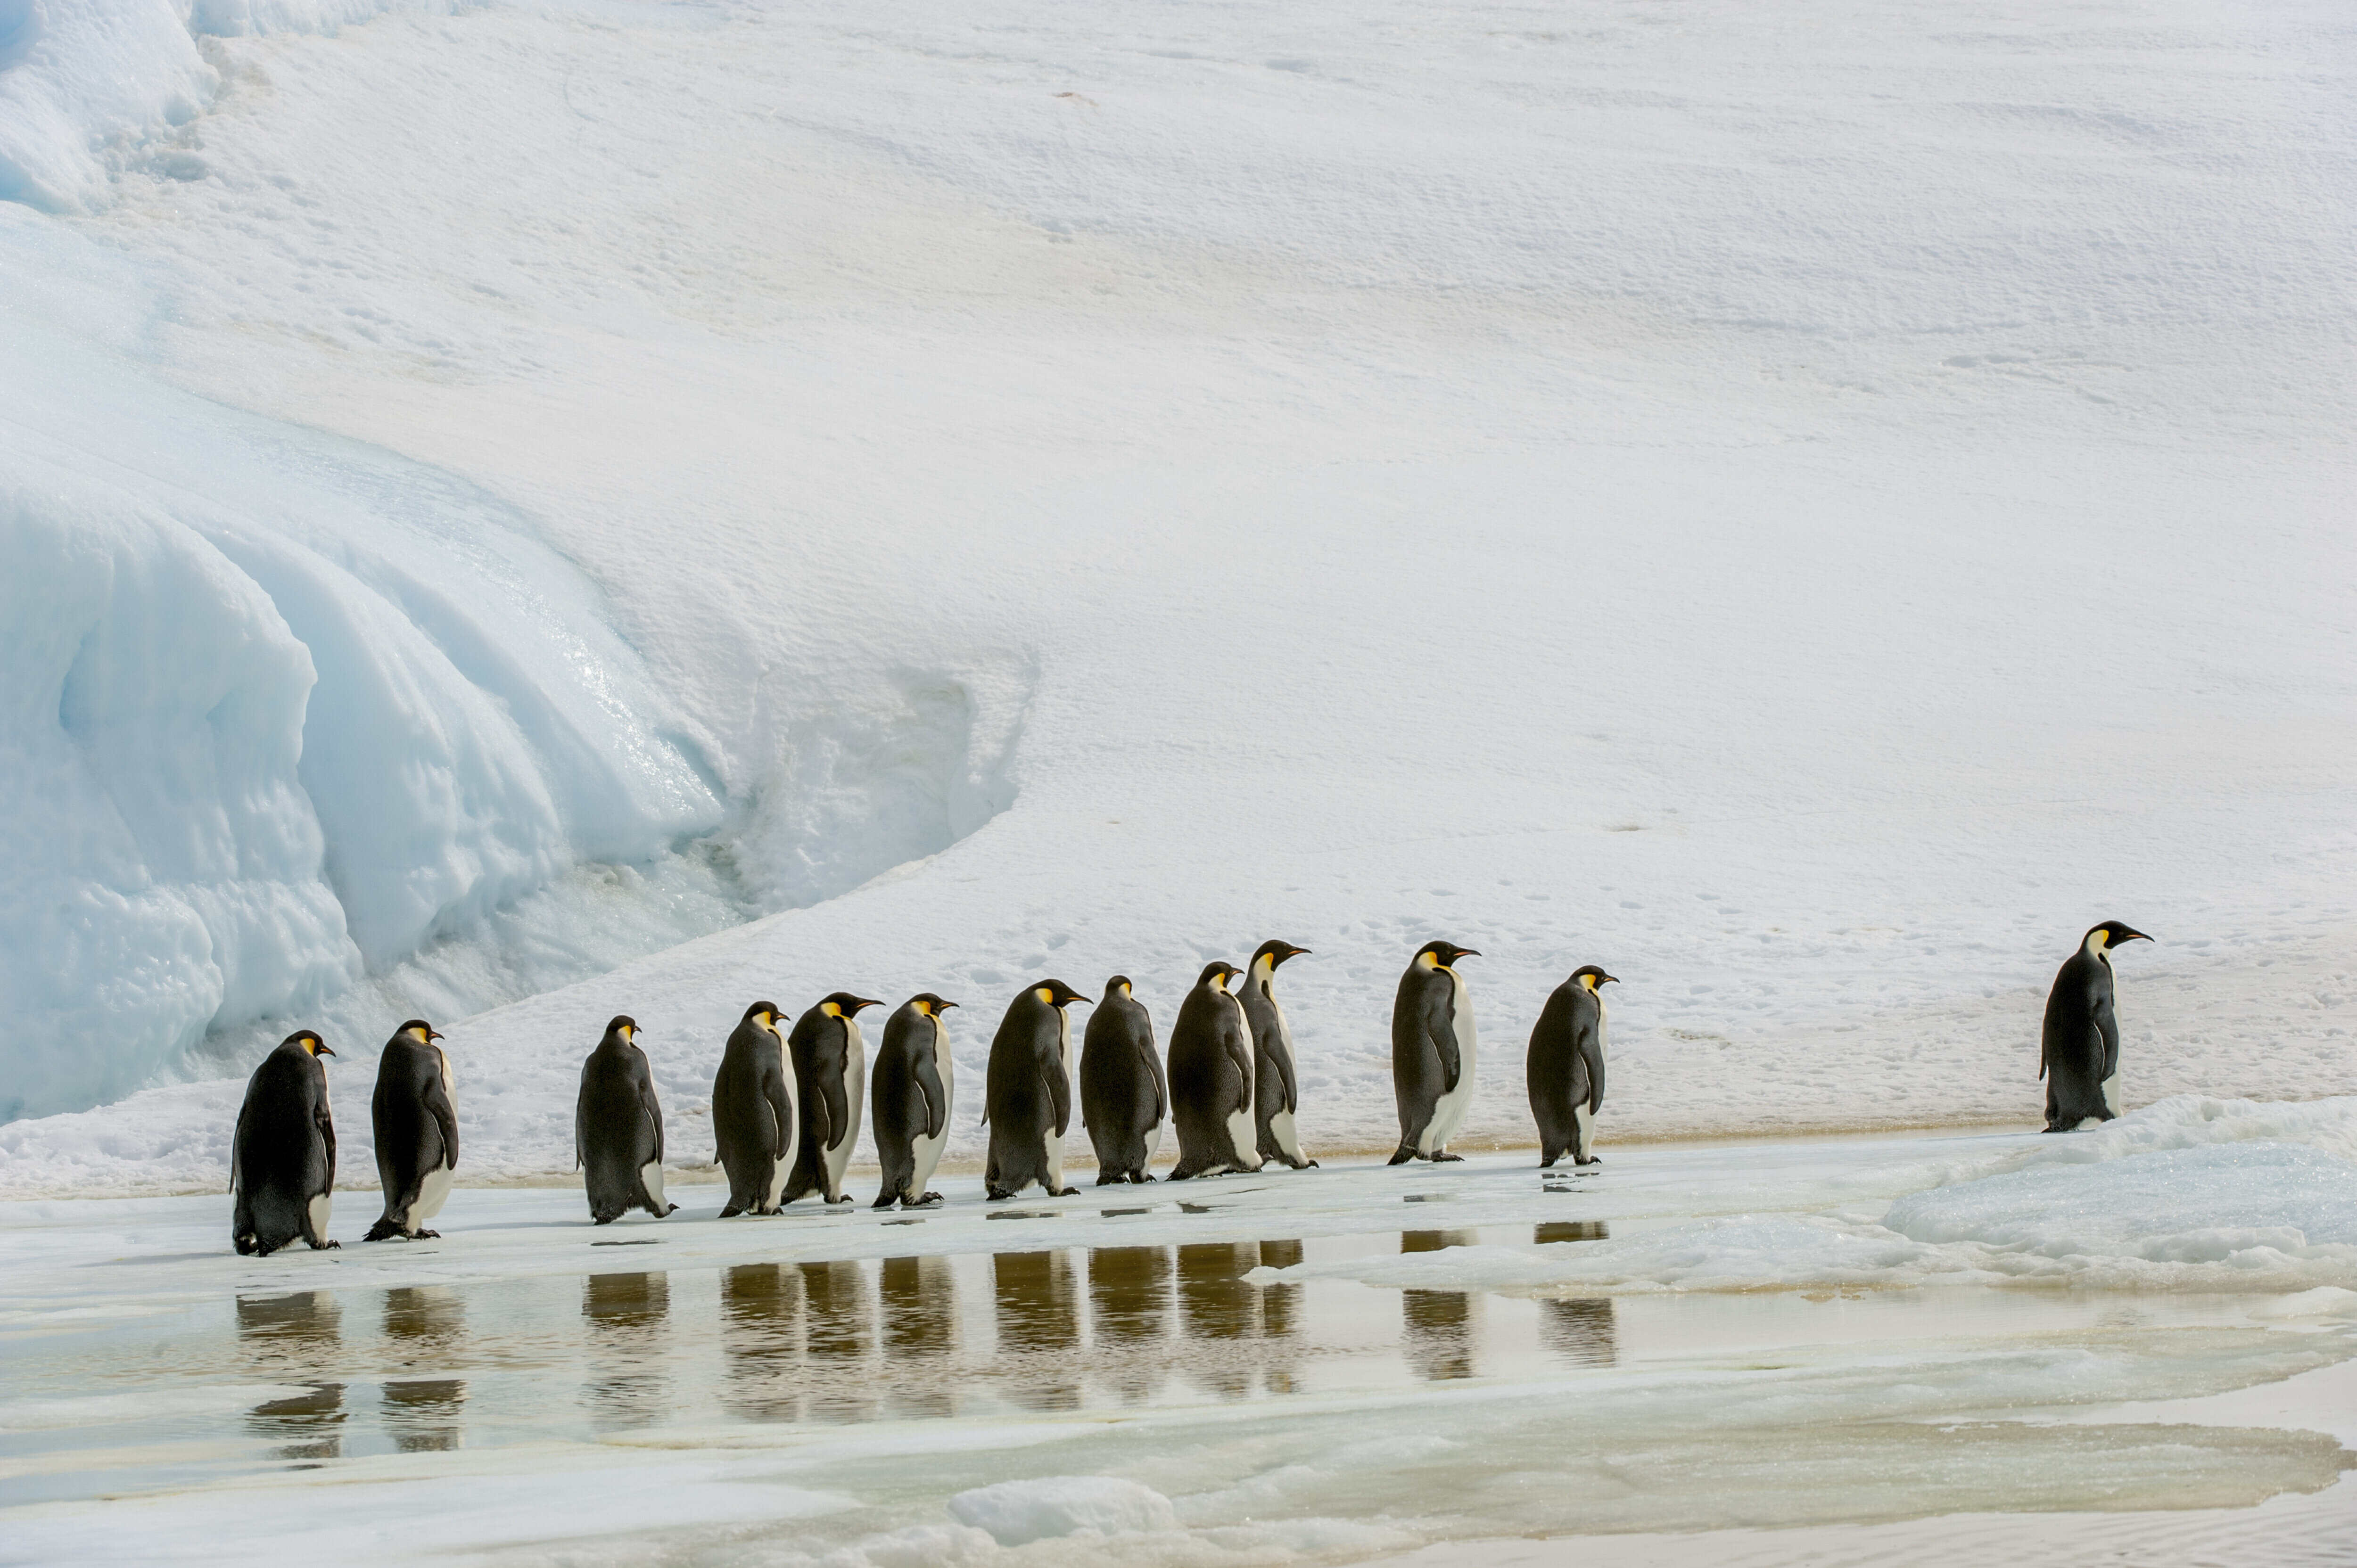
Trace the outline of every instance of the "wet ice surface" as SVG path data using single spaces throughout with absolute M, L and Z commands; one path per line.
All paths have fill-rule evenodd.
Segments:
M 1527 1534 L 1745 1530 L 1754 1556 L 1816 1530 L 1894 1531 L 1927 1516 L 2033 1509 L 2030 1539 L 2055 1541 L 2053 1513 L 2222 1510 L 2294 1558 L 2319 1519 L 2347 1520 L 2341 1436 L 2310 1411 L 2183 1415 L 2169 1402 L 2338 1385 L 2308 1403 L 2347 1407 L 2354 1294 L 2329 1283 L 2301 1292 L 2065 1288 L 2049 1281 L 1880 1288 L 1760 1278 L 1746 1288 L 1481 1289 L 1501 1257 L 1566 1268 L 1701 1224 L 1755 1239 L 1797 1223 L 1856 1227 L 1912 1193 L 1948 1194 L 1950 1216 L 1999 1202 L 2021 1171 L 2123 1171 L 2129 1189 L 2154 1180 L 2152 1118 L 2098 1141 L 2001 1135 L 1624 1149 L 1587 1174 L 1538 1173 L 1524 1155 L 1394 1170 L 1372 1165 L 1113 1189 L 985 1207 L 971 1176 L 942 1181 L 951 1205 L 920 1216 L 856 1210 L 719 1222 L 716 1189 L 678 1188 L 682 1214 L 593 1229 L 573 1190 L 460 1191 L 437 1241 L 243 1261 L 227 1252 L 225 1198 L 20 1205 L 0 1209 L 7 1282 L 0 1319 L 0 1562 L 62 1561 L 104 1549 L 167 1562 L 248 1558 L 264 1514 L 274 1552 L 369 1561 L 436 1551 L 503 1559 L 790 1563 L 1334 1561 Z M 2205 1145 L 2257 1160 L 2301 1149 L 2318 1224 L 2332 1223 L 2331 1118 L 2311 1112 L 2307 1144 L 2252 1135 Z M 2161 1141 L 2224 1137 L 2216 1115 Z M 367 1203 L 355 1194 L 336 1230 L 356 1235 Z M 2115 1210 L 2104 1233 L 2144 1244 Z M 2305 1268 L 2338 1267 L 2328 1240 Z

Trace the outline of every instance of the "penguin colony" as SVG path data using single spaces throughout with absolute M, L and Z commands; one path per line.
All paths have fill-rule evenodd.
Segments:
M 985 1094 L 987 1197 L 1001 1201 L 1034 1187 L 1069 1197 L 1061 1161 L 1076 1112 L 1098 1156 L 1097 1185 L 1150 1182 L 1167 1122 L 1178 1143 L 1171 1181 L 1282 1166 L 1314 1169 L 1299 1141 L 1299 1083 L 1289 1022 L 1275 988 L 1278 968 L 1308 950 L 1271 940 L 1242 969 L 1222 960 L 1205 966 L 1181 1004 L 1163 1054 L 1128 976 L 1113 975 L 1094 1001 L 1053 978 L 1029 984 L 1007 1004 L 990 1048 Z M 829 1207 L 854 1203 L 844 1182 L 867 1101 L 883 1180 L 874 1208 L 931 1208 L 944 1199 L 929 1187 L 947 1139 L 956 1085 L 944 1015 L 958 1004 L 927 991 L 910 997 L 888 1017 L 871 1070 L 858 1014 L 882 1003 L 837 991 L 780 1032 L 789 1015 L 770 1001 L 754 1002 L 728 1038 L 712 1091 L 714 1137 L 729 1193 L 721 1216 L 771 1215 L 813 1193 Z M 252 1074 L 231 1142 L 232 1238 L 238 1253 L 265 1256 L 296 1240 L 327 1250 L 337 1145 L 320 1036 L 307 1029 L 289 1036 Z M 1419 948 L 1399 981 L 1391 1026 L 1400 1141 L 1389 1163 L 1460 1160 L 1448 1146 L 1470 1107 L 1480 1046 L 1462 962 L 1479 952 L 1438 940 Z M 459 1144 L 453 1071 L 439 1032 L 413 1018 L 384 1047 L 371 1109 L 384 1208 L 365 1240 L 428 1239 L 454 1180 Z M 605 1225 L 634 1208 L 665 1218 L 663 1115 L 634 1018 L 617 1015 L 583 1066 L 576 1111 L 576 1158 L 593 1222 Z M 2120 1040 L 2110 950 L 2147 935 L 2113 919 L 2092 927 L 2055 977 L 2043 1017 L 2040 1063 L 2049 1133 L 2117 1116 Z M 1525 1049 L 1526 1087 L 1545 1168 L 1566 1156 L 1589 1166 L 1606 1078 L 1606 970 L 1581 966 L 1548 996 Z M 1069 1009 L 1093 1006 L 1076 1064 Z

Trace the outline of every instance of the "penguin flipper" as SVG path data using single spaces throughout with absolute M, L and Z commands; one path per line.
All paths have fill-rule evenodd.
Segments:
M 948 1113 L 948 1094 L 940 1079 L 936 1064 L 928 1054 L 919 1054 L 914 1060 L 913 1079 L 924 1099 L 926 1106 L 925 1136 L 938 1137 L 945 1128 Z
M 458 1136 L 454 1107 L 437 1073 L 430 1079 L 422 1099 L 425 1107 L 434 1119 L 444 1144 L 444 1165 L 455 1169 L 458 1155 Z
M 247 1108 L 242 1103 L 233 1135 L 230 1164 L 230 1193 L 238 1193 L 242 1186 L 242 1156 L 243 1142 L 243 1130 L 246 1123 Z
M 1056 1133 L 1060 1137 L 1067 1133 L 1071 1122 L 1071 1100 L 1070 1084 L 1060 1061 L 1042 1061 L 1041 1080 L 1048 1093 L 1054 1113 L 1053 1122 Z
M 792 1106 L 784 1087 L 781 1075 L 766 1076 L 762 1085 L 762 1092 L 772 1116 L 771 1155 L 774 1161 L 784 1158 L 788 1143 L 788 1131 L 791 1124 Z
M 651 1079 L 642 1077 L 639 1085 L 639 1095 L 641 1110 L 651 1126 L 653 1143 L 651 1159 L 656 1165 L 663 1163 L 665 1153 L 663 1118 Z
M 1458 1088 L 1461 1073 L 1461 1062 L 1454 1025 L 1446 1000 L 1449 993 L 1436 990 L 1436 994 L 1422 1007 L 1418 1022 L 1426 1039 L 1437 1057 L 1444 1075 L 1443 1093 L 1452 1092 Z
M 1149 1126 L 1159 1125 L 1168 1113 L 1168 1106 L 1167 1079 L 1162 1062 L 1152 1047 L 1150 1035 L 1137 1041 L 1137 1049 L 1146 1067 L 1154 1088 L 1155 1099 L 1154 1112 Z
M 2107 1080 L 2116 1074 L 2120 1045 L 2115 1007 L 2099 992 L 2093 1013 L 2093 1024 L 2101 1038 L 2102 1069 L 2098 1077 L 2098 1082 Z

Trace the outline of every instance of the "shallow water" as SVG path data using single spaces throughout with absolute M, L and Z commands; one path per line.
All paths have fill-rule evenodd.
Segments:
M 1506 1157 L 1413 1174 L 1354 1168 L 988 1206 L 962 1199 L 923 1215 L 802 1209 L 773 1220 L 711 1219 L 716 1194 L 683 1187 L 680 1216 L 592 1229 L 565 1191 L 463 1192 L 440 1240 L 242 1261 L 227 1255 L 213 1199 L 15 1207 L 0 1216 L 14 1266 L 0 1299 L 0 1496 L 15 1542 L 0 1562 L 65 1561 L 135 1537 L 135 1556 L 232 1562 L 245 1510 L 266 1506 L 304 1519 L 303 1552 L 368 1562 L 418 1545 L 422 1509 L 450 1550 L 589 1552 L 588 1561 L 930 1563 L 1000 1551 L 947 1511 L 970 1488 L 1120 1477 L 1168 1498 L 1177 1529 L 1103 1538 L 1085 1530 L 1019 1547 L 1022 1562 L 1346 1561 L 1439 1542 L 1519 1535 L 1843 1526 L 1978 1510 L 2229 1510 L 2331 1487 L 2352 1456 L 2310 1418 L 2188 1423 L 2128 1404 L 2258 1390 L 2338 1366 L 2357 1348 L 2345 1324 L 2255 1317 L 2269 1295 L 1985 1287 L 1725 1291 L 1574 1296 L 1385 1286 L 1288 1270 L 1486 1247 L 1576 1256 L 1738 1204 L 1754 1213 L 1900 1193 L 2011 1146 L 2004 1138 L 1631 1153 L 1603 1172 L 1539 1174 Z M 528 1476 L 537 1506 L 519 1516 L 507 1486 Z

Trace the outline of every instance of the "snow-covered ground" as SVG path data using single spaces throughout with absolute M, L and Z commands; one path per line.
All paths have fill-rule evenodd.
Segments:
M 969 1069 L 1017 985 L 1129 972 L 1163 1024 L 1198 966 L 1279 934 L 1315 950 L 1286 970 L 1313 1147 L 1389 1142 L 1383 1015 L 1406 953 L 1433 934 L 1464 942 L 1490 1051 L 1468 1144 L 1528 1137 L 1513 1060 L 1545 991 L 1583 961 L 1618 973 L 1611 1127 L 1623 1136 L 2029 1119 L 2042 987 L 2086 925 L 2116 915 L 2160 939 L 2122 956 L 2127 1098 L 2349 1092 L 2357 545 L 2349 528 L 2351 20 L 2335 6 L 1347 5 L 1276 14 L 1222 5 L 702 5 L 555 0 L 468 8 L 199 5 L 147 110 L 100 93 L 59 6 L 0 5 L 0 143 L 22 148 L 34 98 L 116 128 L 45 145 L 46 208 L 0 203 L 9 766 L 5 928 L 9 1102 L 27 1112 L 107 1108 L 0 1131 L 0 1191 L 198 1190 L 220 1179 L 236 1076 L 296 1020 L 331 1031 L 350 1155 L 374 1043 L 412 1009 L 449 1032 L 475 1175 L 562 1168 L 573 1067 L 616 1010 L 640 1018 L 686 1151 L 726 1028 L 755 996 L 950 994 Z
M 221 1197 L 0 1204 L 8 1269 L 0 1319 L 0 1562 L 251 1560 L 259 1519 L 286 1560 L 870 1564 L 1343 1563 L 1426 1548 L 1429 1561 L 1528 1563 L 1523 1536 L 1610 1533 L 1615 1562 L 1803 1562 L 1959 1561 L 2331 1563 L 2357 1520 L 2349 1379 L 2357 1330 L 2357 1100 L 2285 1105 L 2175 1101 L 2075 1139 L 1992 1133 L 1649 1146 L 1577 1175 L 1536 1172 L 1525 1155 L 1402 1170 L 1370 1164 L 995 1207 L 958 1178 L 942 1210 L 717 1220 L 717 1189 L 686 1189 L 673 1219 L 591 1227 L 577 1191 L 460 1191 L 436 1241 L 241 1260 L 223 1248 Z

